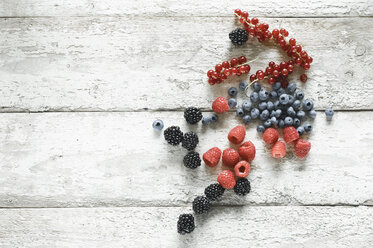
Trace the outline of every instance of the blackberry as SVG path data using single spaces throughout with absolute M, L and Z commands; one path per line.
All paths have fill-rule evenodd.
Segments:
M 201 165 L 201 161 L 199 153 L 192 151 L 191 151 L 184 157 L 183 162 L 185 167 L 192 169 L 194 169 L 200 166 Z
M 193 202 L 193 209 L 196 214 L 200 214 L 207 213 L 209 211 L 210 207 L 210 202 L 207 197 L 201 196 L 199 196 L 195 198 Z
M 195 124 L 199 122 L 202 118 L 202 114 L 200 110 L 198 108 L 192 107 L 188 107 L 184 112 L 184 117 L 189 124 Z
M 218 198 L 222 196 L 225 190 L 219 183 L 214 183 L 216 184 L 212 184 L 207 187 L 206 187 L 204 192 L 207 198 L 211 201 L 217 200 Z
M 234 45 L 240 46 L 244 44 L 248 39 L 248 35 L 247 31 L 243 29 L 238 28 L 229 33 L 229 38 Z
M 192 214 L 181 214 L 179 217 L 177 224 L 178 233 L 183 234 L 190 233 L 195 229 L 194 218 Z
M 250 184 L 250 182 L 245 178 L 241 178 L 236 181 L 236 185 L 234 187 L 234 192 L 238 195 L 244 196 L 245 195 L 249 193 L 251 189 Z
M 180 129 L 180 127 L 176 126 L 170 126 L 172 127 L 168 127 L 164 132 L 164 137 L 167 142 L 172 145 L 175 146 L 181 143 L 183 139 L 183 133 Z
M 199 140 L 197 134 L 193 132 L 187 132 L 186 134 L 185 132 L 182 142 L 182 147 L 183 147 L 189 151 L 194 150 L 197 145 L 199 142 Z

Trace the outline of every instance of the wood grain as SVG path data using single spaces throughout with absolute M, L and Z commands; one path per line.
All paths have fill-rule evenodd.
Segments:
M 197 227 L 192 234 L 183 236 L 176 233 L 176 224 L 179 214 L 191 211 L 185 208 L 113 208 L 47 209 L 22 209 L 0 210 L 0 236 L 2 247 L 169 247 L 226 247 L 227 243 L 240 247 L 261 247 L 276 248 L 280 247 L 311 248 L 318 247 L 333 248 L 346 247 L 369 248 L 373 246 L 373 229 L 371 222 L 373 215 L 373 208 L 363 207 L 259 207 L 246 206 L 242 207 L 216 207 L 206 216 L 197 216 L 196 221 Z
M 0 207 L 82 207 L 125 206 L 186 206 L 211 183 L 215 182 L 217 175 L 222 169 L 221 164 L 216 168 L 208 168 L 204 165 L 194 171 L 184 167 L 182 163 L 186 150 L 181 147 L 172 147 L 165 142 L 161 134 L 151 128 L 152 121 L 157 118 L 163 119 L 166 126 L 180 125 L 184 131 L 188 130 L 181 112 L 168 112 L 154 113 L 57 113 L 35 114 L 2 114 L 0 134 L 1 145 L 0 154 Z M 326 121 L 323 113 L 319 112 L 310 140 L 313 147 L 308 158 L 302 161 L 294 158 L 291 147 L 285 160 L 276 160 L 271 158 L 268 149 L 256 133 L 255 124 L 251 124 L 247 130 L 247 139 L 252 141 L 257 147 L 257 155 L 252 164 L 252 172 L 249 177 L 252 184 L 252 193 L 242 199 L 229 190 L 219 204 L 230 205 L 373 205 L 373 191 L 372 146 L 373 134 L 370 130 L 373 122 L 373 112 L 338 112 L 331 123 Z M 197 151 L 201 153 L 216 145 L 222 149 L 230 147 L 226 137 L 229 130 L 239 123 L 234 117 L 234 113 L 226 113 L 216 125 L 209 128 L 196 127 L 190 128 L 199 134 L 200 142 Z

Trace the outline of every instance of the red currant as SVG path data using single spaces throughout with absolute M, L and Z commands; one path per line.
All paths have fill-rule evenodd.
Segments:
M 284 69 L 282 69 L 281 73 L 283 76 L 287 76 L 288 75 L 288 71 L 285 67 Z
M 236 9 L 234 12 L 235 14 L 240 15 L 241 15 L 241 10 L 240 9 Z
M 273 69 L 272 75 L 277 78 L 279 75 L 279 71 L 275 69 L 274 71 Z
M 300 58 L 296 58 L 295 63 L 299 65 L 302 63 L 302 59 Z
M 252 82 L 256 79 L 256 75 L 255 74 L 251 74 L 253 75 L 250 75 L 250 81 Z
M 219 73 L 220 73 L 223 68 L 221 64 L 217 64 L 215 67 L 215 71 Z
M 303 58 L 307 58 L 307 55 L 308 57 L 306 50 L 305 52 L 304 50 L 300 52 L 300 56 Z
M 246 71 L 245 65 L 244 67 L 243 65 L 239 67 L 239 72 L 243 74 L 247 72 Z
M 308 63 L 304 63 L 303 66 L 304 69 L 306 70 L 310 69 L 310 64 Z
M 258 22 L 258 18 L 255 17 L 251 19 L 251 23 L 254 25 L 256 25 Z
M 247 11 L 243 11 L 241 14 L 242 17 L 246 19 L 247 19 L 249 15 Z
M 271 61 L 269 63 L 269 67 L 273 67 L 275 64 L 275 62 Z
M 212 74 L 212 78 L 214 79 L 218 79 L 219 75 L 215 70 Z
M 296 44 L 296 40 L 294 38 L 290 38 L 292 39 L 289 39 L 289 44 L 293 46 L 297 45 Z
M 305 83 L 306 82 L 308 78 L 306 74 L 302 74 L 300 77 L 301 82 Z
M 311 64 L 313 62 L 313 58 L 309 56 L 308 55 L 307 59 L 306 59 L 309 64 Z
M 280 66 L 276 64 L 273 66 L 273 69 L 279 71 L 280 70 Z
M 210 85 L 214 85 L 215 84 L 215 80 L 213 78 L 209 78 L 208 81 L 208 82 Z
M 234 75 L 238 74 L 238 72 L 237 68 L 232 68 L 232 72 L 230 72 Z
M 280 63 L 280 69 L 288 68 L 287 67 L 287 63 L 283 61 L 283 62 Z
M 275 78 L 273 77 L 269 77 L 268 79 L 268 83 L 272 85 L 275 83 Z
M 273 29 L 272 32 L 273 37 L 277 38 L 279 35 L 279 30 L 277 29 Z
M 289 64 L 287 70 L 288 68 L 289 73 L 293 72 L 294 70 L 294 66 L 291 64 Z
M 238 63 L 238 59 L 234 58 L 232 58 L 231 61 L 231 66 L 233 67 L 237 65 Z
M 272 67 L 267 67 L 265 71 L 267 73 L 265 74 L 269 74 L 268 75 L 272 73 L 273 69 Z
M 210 78 L 211 78 L 213 73 L 214 73 L 214 70 L 210 70 L 207 72 L 207 76 Z
M 251 68 L 250 65 L 246 64 L 247 65 L 244 65 L 246 69 L 246 73 L 248 73 L 249 72 Z
M 225 69 L 223 72 L 223 73 L 227 78 L 230 74 L 230 73 L 228 69 Z
M 242 56 L 238 58 L 239 63 L 242 64 L 246 62 L 247 60 L 245 56 Z
M 230 65 L 228 61 L 224 61 L 222 64 L 223 67 L 225 68 L 229 68 L 230 66 Z
M 280 32 L 284 37 L 287 37 L 288 35 L 288 31 L 286 29 L 282 28 L 281 27 Z
M 263 23 L 262 25 L 262 29 L 263 31 L 267 31 L 269 27 L 270 26 L 266 23 Z

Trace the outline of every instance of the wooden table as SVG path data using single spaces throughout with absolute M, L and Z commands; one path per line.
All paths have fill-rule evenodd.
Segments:
M 373 6 L 370 0 L 248 1 L 139 0 L 135 1 L 99 0 L 1 0 L 0 5 L 0 143 L 0 247 L 373 247 L 373 96 L 372 56 L 373 38 Z M 156 118 L 164 119 L 165 125 L 180 125 L 183 130 L 197 131 L 201 139 L 197 151 L 202 153 L 212 146 L 228 147 L 227 131 L 239 122 L 232 112 L 225 114 L 217 125 L 206 128 L 185 126 L 182 111 L 189 106 L 198 106 L 208 114 L 213 98 L 227 95 L 226 90 L 240 81 L 212 87 L 207 84 L 206 71 L 224 59 L 246 54 L 254 71 L 265 67 L 269 60 L 282 61 L 283 55 L 276 46 L 262 45 L 251 38 L 243 48 L 232 48 L 227 34 L 235 27 L 233 9 L 238 7 L 248 10 L 251 16 L 258 16 L 272 27 L 285 27 L 306 49 L 314 59 L 307 84 L 296 83 L 310 98 L 314 99 L 318 113 L 310 139 L 313 149 L 305 161 L 297 160 L 291 153 L 282 161 L 273 160 L 252 123 L 247 126 L 247 136 L 258 147 L 250 177 L 252 192 L 246 197 L 239 197 L 228 191 L 221 201 L 213 205 L 212 212 L 196 219 L 197 228 L 191 235 L 181 236 L 175 231 L 178 214 L 191 212 L 191 203 L 196 196 L 202 194 L 205 187 L 215 181 L 221 167 L 210 169 L 203 166 L 193 171 L 181 165 L 185 150 L 167 145 L 161 134 L 152 130 L 151 125 Z M 332 106 L 336 112 L 333 122 L 326 122 L 323 110 Z M 298 72 L 290 78 L 298 80 Z

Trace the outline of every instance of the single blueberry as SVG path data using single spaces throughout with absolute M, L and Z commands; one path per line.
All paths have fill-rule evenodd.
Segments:
M 258 108 L 260 109 L 258 110 L 263 110 L 267 108 L 267 102 L 263 102 L 259 103 Z
M 293 125 L 293 118 L 292 118 L 288 116 L 289 117 L 286 117 L 284 121 L 285 123 L 285 125 L 289 126 Z
M 281 88 L 277 90 L 277 95 L 280 96 L 283 94 L 287 94 L 286 93 L 285 89 Z
M 293 104 L 295 100 L 294 96 L 290 95 L 287 96 L 289 96 L 289 100 L 288 105 L 292 105 Z
M 278 123 L 278 121 L 276 117 L 271 117 L 270 120 L 273 125 L 277 125 Z
M 281 88 L 281 82 L 277 82 L 273 84 L 272 88 L 273 90 L 277 90 Z
M 295 100 L 292 105 L 292 106 L 295 110 L 299 110 L 301 106 L 301 104 L 300 100 Z
M 304 98 L 304 93 L 301 91 L 297 91 L 296 94 L 296 99 L 301 100 Z
M 274 109 L 274 104 L 270 101 L 268 101 L 267 104 L 267 109 L 270 111 Z
M 244 115 L 244 110 L 240 108 L 239 107 L 236 111 L 236 115 L 239 117 L 243 117 Z
M 257 92 L 259 92 L 261 89 L 261 85 L 257 82 L 255 82 L 252 86 L 254 91 Z
M 303 119 L 305 116 L 305 112 L 301 110 L 297 112 L 297 116 L 299 119 Z
M 303 101 L 303 110 L 308 111 L 309 111 L 313 108 L 313 104 L 314 105 L 312 100 L 308 99 L 307 99 Z
M 289 84 L 287 88 L 288 92 L 290 93 L 294 93 L 296 89 L 297 88 L 295 83 L 293 82 L 289 83 Z
M 259 100 L 259 96 L 257 92 L 253 92 L 250 94 L 250 98 L 251 102 L 255 103 Z
M 285 124 L 284 120 L 279 120 L 278 125 L 279 128 L 284 128 Z
M 288 104 L 289 100 L 289 95 L 285 94 L 281 94 L 279 98 L 280 105 L 281 104 L 285 105 Z
M 299 135 L 303 135 L 305 131 L 303 126 L 299 126 L 297 129 L 297 131 Z
M 251 122 L 251 118 L 250 115 L 246 115 L 243 117 L 243 121 L 245 124 L 249 124 Z
M 211 123 L 212 122 L 211 117 L 203 117 L 202 119 L 202 123 L 203 125 L 207 125 Z
M 231 109 L 235 108 L 237 105 L 237 100 L 235 98 L 231 98 L 228 100 L 228 104 Z
M 265 129 L 266 128 L 262 125 L 258 125 L 257 128 L 257 132 L 262 133 L 264 133 Z
M 329 108 L 325 110 L 326 119 L 329 120 L 331 120 L 334 114 L 334 113 L 333 109 Z
M 219 117 L 218 119 L 218 116 L 214 113 L 210 116 L 211 122 L 213 122 L 213 123 L 218 121 Z
M 235 97 L 237 95 L 238 91 L 236 87 L 232 87 L 228 89 L 228 93 L 231 97 Z
M 261 101 L 265 101 L 268 100 L 269 94 L 269 93 L 266 89 L 262 88 L 261 90 L 260 88 L 259 94 L 259 98 Z
M 276 91 L 273 91 L 269 92 L 269 97 L 270 99 L 274 99 L 277 98 L 277 92 Z
M 241 91 L 245 91 L 246 87 L 247 89 L 248 83 L 246 82 L 240 82 L 239 84 L 239 88 Z
M 303 126 L 305 131 L 307 132 L 311 132 L 312 130 L 312 125 L 309 123 L 307 123 Z
M 260 115 L 260 120 L 264 121 L 268 119 L 270 114 L 269 115 L 269 111 L 265 109 L 265 111 L 264 109 Z
M 245 111 L 249 111 L 252 105 L 250 101 L 248 100 L 244 100 L 242 104 L 242 109 Z
M 274 108 L 277 109 L 279 108 L 279 104 L 280 104 L 278 100 L 277 99 L 274 103 Z
M 314 111 L 313 109 L 309 111 L 308 114 L 312 119 L 315 119 L 317 114 L 315 110 Z
M 287 110 L 287 114 L 291 117 L 295 117 L 296 115 L 296 113 L 294 109 L 292 108 L 294 107 L 289 107 Z
M 272 123 L 270 119 L 269 119 L 265 121 L 264 122 L 263 124 L 265 128 L 268 128 L 272 126 Z
M 282 110 L 281 109 L 277 109 L 275 112 L 275 117 L 278 118 L 281 116 L 282 112 Z
M 250 114 L 252 119 L 257 119 L 258 118 L 260 113 L 259 109 L 255 108 L 251 109 L 251 110 Z
M 301 122 L 298 118 L 294 118 L 293 121 L 293 126 L 296 128 L 300 126 Z
M 153 128 L 157 130 L 162 130 L 164 126 L 163 121 L 158 119 L 154 121 L 152 125 Z

